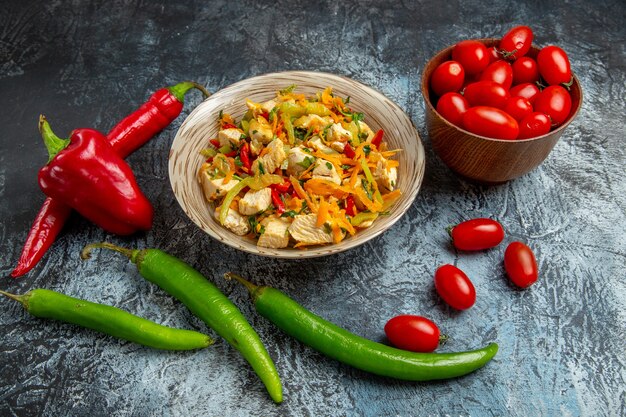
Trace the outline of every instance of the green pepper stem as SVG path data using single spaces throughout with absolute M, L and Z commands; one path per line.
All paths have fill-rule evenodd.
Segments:
M 121 253 L 134 263 L 137 263 L 137 255 L 141 252 L 136 249 L 130 249 L 114 245 L 110 243 L 106 242 L 97 243 L 89 244 L 83 248 L 80 255 L 83 260 L 89 259 L 91 256 L 91 251 L 95 248 L 99 248 L 112 250 Z
M 13 294 L 3 291 L 0 290 L 0 294 L 1 294 L 11 299 L 21 303 L 23 305 L 25 305 L 25 301 L 24 296 Z
M 210 97 L 210 93 L 201 85 L 195 82 L 191 81 L 184 81 L 166 89 L 173 95 L 182 103 L 184 103 L 184 99 L 185 95 L 190 89 L 195 88 L 202 92 L 204 98 Z
M 69 139 L 62 139 L 55 135 L 51 128 L 49 123 L 44 115 L 40 115 L 39 120 L 38 128 L 49 154 L 48 163 L 53 160 L 55 156 L 69 145 L 70 141 Z
M 259 286 L 255 285 L 249 281 L 245 279 L 239 275 L 231 272 L 228 272 L 224 274 L 225 279 L 229 280 L 234 279 L 238 282 L 246 287 L 246 288 L 250 293 L 252 296 L 259 288 Z

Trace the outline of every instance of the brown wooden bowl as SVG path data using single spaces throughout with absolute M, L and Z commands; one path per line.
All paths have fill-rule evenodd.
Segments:
M 582 105 L 582 92 L 579 81 L 575 75 L 573 84 L 570 88 L 572 106 L 570 114 L 562 125 L 545 135 L 529 139 L 515 140 L 503 140 L 479 136 L 450 123 L 437 112 L 433 100 L 436 96 L 429 85 L 430 76 L 437 66 L 451 58 L 452 45 L 437 53 L 426 65 L 423 72 L 421 88 L 425 103 L 427 130 L 434 150 L 447 166 L 460 175 L 469 179 L 484 183 L 502 183 L 525 174 L 535 168 L 545 160 L 567 127 L 577 115 Z M 498 44 L 499 38 L 477 39 L 484 43 L 488 48 Z M 527 56 L 535 58 L 540 49 L 533 45 Z

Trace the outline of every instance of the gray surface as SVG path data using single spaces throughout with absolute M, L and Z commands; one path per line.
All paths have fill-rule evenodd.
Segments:
M 195 79 L 214 91 L 246 77 L 272 71 L 292 69 L 320 70 L 346 75 L 377 88 L 405 109 L 424 137 L 428 167 L 421 193 L 405 217 L 385 234 L 361 248 L 327 258 L 300 262 L 283 262 L 241 254 L 206 237 L 185 216 L 175 202 L 167 177 L 167 151 L 178 126 L 201 97 L 192 96 L 179 120 L 128 159 L 157 212 L 153 231 L 126 239 L 114 238 L 75 216 L 36 270 L 20 280 L 3 279 L 0 289 L 21 293 L 38 286 L 117 306 L 168 325 L 208 330 L 179 304 L 141 278 L 124 259 L 100 252 L 91 262 L 80 262 L 78 252 L 85 243 L 103 240 L 139 246 L 156 246 L 184 259 L 210 277 L 243 310 L 266 343 L 284 382 L 285 403 L 273 405 L 259 380 L 234 350 L 221 340 L 209 349 L 193 353 L 162 353 L 71 326 L 33 319 L 10 301 L 0 299 L 0 415 L 248 415 L 490 416 L 495 415 L 615 416 L 626 414 L 624 337 L 626 325 L 625 251 L 626 189 L 624 178 L 625 29 L 626 8 L 622 1 L 587 2 L 578 0 L 557 6 L 543 2 L 359 2 L 274 2 L 271 7 L 258 2 L 187 2 L 176 6 L 137 1 L 5 2 L 0 7 L 0 275 L 8 278 L 42 198 L 35 175 L 47 157 L 36 130 L 37 114 L 45 113 L 61 137 L 77 126 L 106 130 L 145 100 L 151 91 L 184 79 Z M 461 181 L 433 154 L 424 126 L 419 80 L 424 61 L 438 50 L 461 39 L 498 36 L 517 23 L 532 24 L 539 44 L 558 44 L 568 52 L 586 95 L 582 110 L 545 163 L 530 174 L 500 187 L 483 187 Z M 465 350 L 496 340 L 502 348 L 493 362 L 471 376 L 445 382 L 409 383 L 374 377 L 331 361 L 284 335 L 254 311 L 243 289 L 219 277 L 230 269 L 280 289 L 325 318 L 369 338 L 384 341 L 383 327 L 387 319 L 402 312 L 429 316 L 453 339 L 441 351 Z M 482 253 L 460 254 L 451 249 L 443 227 L 463 219 L 490 215 L 503 222 L 508 240 L 526 240 L 539 257 L 540 281 L 528 291 L 518 291 L 506 282 L 502 265 L 503 246 Z M 478 301 L 470 311 L 454 313 L 437 298 L 432 285 L 433 270 L 442 263 L 454 263 L 465 270 L 477 286 Z

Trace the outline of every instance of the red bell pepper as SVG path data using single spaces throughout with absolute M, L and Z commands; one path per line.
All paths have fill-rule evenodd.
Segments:
M 201 91 L 206 98 L 209 94 L 205 88 L 195 82 L 185 81 L 170 87 L 157 90 L 141 107 L 120 121 L 108 134 L 107 138 L 118 155 L 125 157 L 140 147 L 157 133 L 171 123 L 182 111 L 185 93 L 194 88 Z M 23 275 L 32 269 L 39 261 L 54 241 L 71 213 L 71 208 L 62 202 L 48 197 L 39 212 L 31 228 L 17 264 L 11 274 L 14 278 Z
M 282 183 L 278 184 L 274 184 L 270 185 L 270 188 L 277 191 L 279 194 L 283 194 L 288 193 L 292 185 L 290 181 L 288 180 L 287 180 Z
M 374 145 L 378 148 L 382 142 L 383 137 L 384 133 L 383 129 L 379 129 L 376 133 L 372 139 L 370 143 Z
M 346 199 L 346 204 L 345 211 L 346 209 L 346 214 L 353 217 L 357 214 L 354 199 L 352 195 L 349 195 Z
M 251 156 L 249 144 L 246 141 L 241 147 L 239 157 L 245 172 L 250 172 L 251 168 Z
M 349 143 L 346 143 L 343 151 L 346 156 L 347 157 L 353 159 L 356 155 L 354 150 Z
M 121 157 L 116 154 L 104 135 L 94 129 L 78 129 L 73 131 L 69 139 L 60 139 L 53 133 L 46 119 L 41 115 L 39 127 L 50 156 L 49 161 L 39 172 L 39 185 L 43 192 L 50 197 L 64 202 L 82 215 L 107 231 L 122 235 L 132 234 L 138 230 L 148 230 L 152 227 L 153 209 L 149 201 L 141 191 L 130 168 Z
M 285 210 L 285 205 L 276 189 L 271 189 L 271 198 L 274 206 L 278 215 L 284 214 Z
M 209 142 L 214 146 L 217 148 L 220 148 L 221 146 L 221 145 L 218 139 L 210 139 Z

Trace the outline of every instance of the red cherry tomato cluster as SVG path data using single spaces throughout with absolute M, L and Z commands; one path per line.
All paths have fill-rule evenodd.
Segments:
M 436 110 L 449 122 L 475 134 L 492 138 L 512 140 L 532 138 L 546 134 L 563 123 L 571 113 L 572 101 L 568 90 L 573 81 L 569 60 L 566 53 L 558 46 L 548 46 L 541 49 L 535 58 L 526 55 L 530 50 L 533 39 L 533 31 L 527 26 L 519 26 L 512 29 L 503 37 L 498 45 L 490 48 L 478 40 L 464 40 L 457 43 L 452 50 L 451 60 L 444 62 L 435 69 L 430 79 L 431 88 L 438 98 Z
M 441 334 L 439 329 L 435 323 L 425 317 L 413 315 L 400 315 L 389 320 L 384 328 L 386 334 L 389 341 L 398 348 L 417 352 L 433 352 L 441 342 L 446 340 L 447 336 Z M 464 251 L 474 251 L 492 248 L 498 245 L 504 240 L 505 234 L 503 227 L 499 222 L 485 217 L 465 221 L 453 227 L 448 230 L 455 248 Z M 437 269 L 434 276 L 434 283 L 436 291 L 445 303 L 458 310 L 464 310 L 474 306 L 476 299 L 476 290 L 468 276 L 460 269 L 454 265 L 446 264 Z M 507 246 L 504 256 L 504 262 L 505 270 L 511 281 L 520 288 L 526 288 L 536 282 L 538 277 L 538 270 L 535 257 L 531 249 L 526 245 L 515 240 Z

